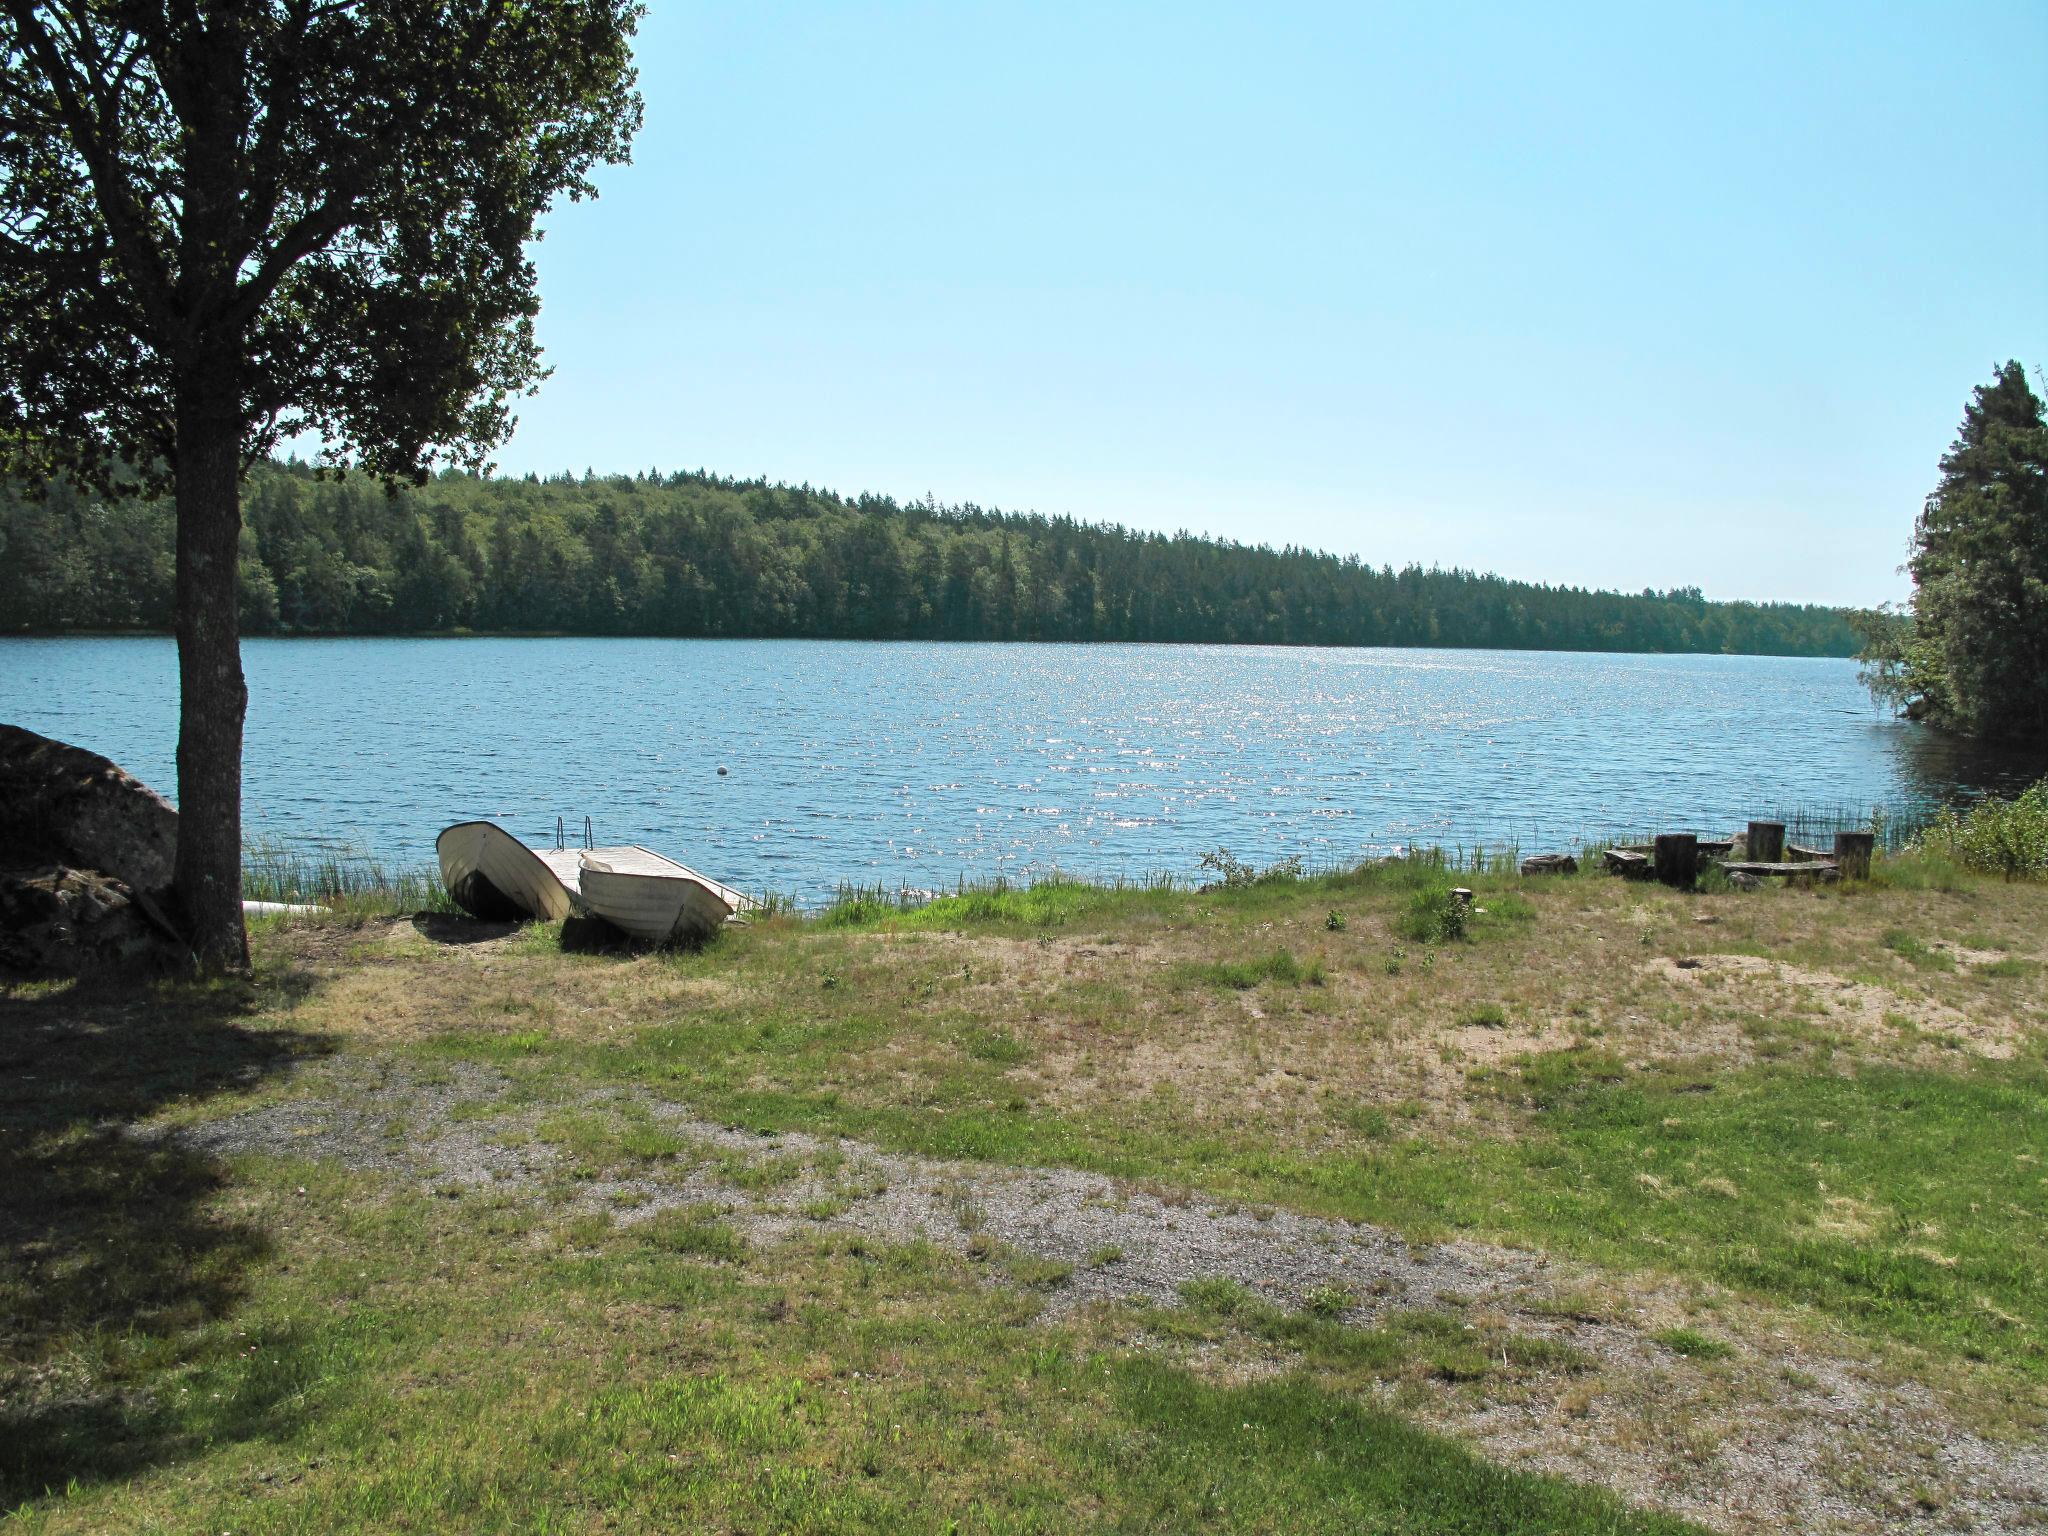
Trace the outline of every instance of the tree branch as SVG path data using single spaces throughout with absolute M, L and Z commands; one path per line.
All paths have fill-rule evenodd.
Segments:
M 118 259 L 144 313 L 152 324 L 167 332 L 176 324 L 173 287 L 163 254 L 151 238 L 147 222 L 122 174 L 116 150 L 102 137 L 101 124 L 79 96 L 78 83 L 36 14 L 32 0 L 0 0 L 16 29 L 21 47 L 56 94 L 62 127 L 86 165 L 93 192 L 110 231 Z

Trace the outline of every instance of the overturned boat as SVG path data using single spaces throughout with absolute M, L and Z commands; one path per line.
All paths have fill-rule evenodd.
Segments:
M 443 886 L 458 905 L 475 917 L 496 921 L 516 921 L 527 917 L 558 922 L 569 917 L 574 907 L 575 851 L 553 850 L 551 858 L 517 840 L 494 822 L 474 821 L 452 825 L 440 834 L 436 844 Z
M 559 923 L 577 912 L 598 916 L 637 940 L 653 944 L 701 942 L 727 920 L 758 905 L 750 897 L 640 845 L 591 846 L 587 826 L 584 847 L 567 846 L 559 825 L 555 848 L 531 848 L 491 821 L 457 823 L 442 832 L 436 842 L 443 884 L 454 902 L 475 917 L 498 921 L 533 919 Z
M 655 945 L 702 942 L 732 917 L 757 905 L 741 893 L 644 847 L 630 845 L 587 849 L 579 854 L 579 892 L 584 907 L 633 937 Z

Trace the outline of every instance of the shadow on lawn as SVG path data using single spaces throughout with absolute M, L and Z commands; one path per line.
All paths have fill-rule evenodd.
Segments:
M 145 1370 L 160 1366 L 181 1333 L 224 1315 L 241 1299 L 244 1273 L 270 1251 L 264 1231 L 212 1209 L 226 1178 L 217 1163 L 168 1140 L 138 1140 L 125 1126 L 169 1103 L 249 1088 L 328 1047 L 321 1037 L 255 1025 L 255 1017 L 310 992 L 314 979 L 295 972 L 215 985 L 92 982 L 0 990 L 0 1514 L 47 1490 L 114 1477 L 178 1455 L 183 1433 L 142 1384 Z

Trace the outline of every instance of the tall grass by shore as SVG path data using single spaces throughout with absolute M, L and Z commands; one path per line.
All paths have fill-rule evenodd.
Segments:
M 1258 866 L 1220 848 L 1202 856 L 1195 875 L 1164 872 L 1096 878 L 1058 868 L 973 879 L 963 875 L 950 891 L 843 881 L 831 900 L 811 910 L 812 919 L 828 927 L 847 927 L 921 911 L 931 919 L 1017 920 L 1041 927 L 1109 901 L 1218 888 L 1368 883 L 1420 890 L 1461 879 L 1513 876 L 1526 849 L 1516 840 L 1413 845 L 1361 861 L 1312 864 L 1297 856 Z M 1796 808 L 1775 813 L 1793 842 L 1826 846 L 1839 830 L 1871 830 L 1900 875 L 1928 873 L 1922 866 L 1951 866 L 2019 878 L 2048 876 L 2048 780 L 2010 800 L 1989 798 L 1968 810 L 1909 814 L 1856 806 Z M 432 865 L 389 865 L 358 845 L 304 845 L 268 837 L 249 846 L 244 863 L 244 896 L 252 900 L 319 905 L 350 916 L 457 910 Z M 1544 851 L 1570 849 L 1590 868 L 1605 848 L 1648 842 L 1649 831 L 1592 833 L 1545 841 Z M 769 892 L 760 897 L 763 915 L 802 915 L 807 905 L 794 894 Z
M 318 905 L 346 914 L 371 915 L 425 910 L 449 913 L 459 910 L 441 884 L 437 870 L 430 866 L 392 866 L 353 846 L 308 846 L 268 837 L 248 846 L 244 855 L 243 894 L 246 900 Z

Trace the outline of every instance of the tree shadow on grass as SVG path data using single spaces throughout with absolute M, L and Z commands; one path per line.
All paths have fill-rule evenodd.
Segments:
M 48 1491 L 119 1476 L 180 1454 L 184 1433 L 146 1389 L 146 1372 L 182 1334 L 228 1314 L 243 1296 L 245 1275 L 271 1251 L 265 1232 L 214 1208 L 227 1179 L 217 1162 L 170 1139 L 133 1137 L 129 1124 L 171 1103 L 249 1089 L 330 1047 L 325 1038 L 262 1024 L 261 1014 L 286 1008 L 315 985 L 310 975 L 289 972 L 214 984 L 93 981 L 0 987 L 0 1513 Z M 247 1402 L 236 1417 L 253 1426 L 270 1405 Z

